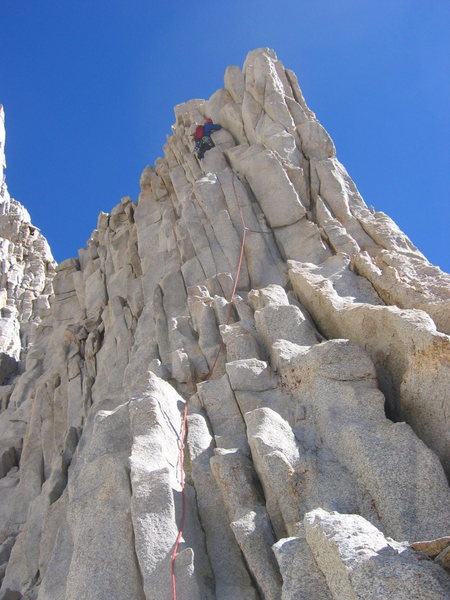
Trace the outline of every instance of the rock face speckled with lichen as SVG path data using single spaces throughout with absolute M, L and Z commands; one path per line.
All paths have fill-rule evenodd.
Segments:
M 450 597 L 450 582 L 444 561 L 410 548 L 409 543 L 448 536 L 450 501 L 445 469 L 449 475 L 450 276 L 430 264 L 386 214 L 370 212 L 336 154 L 333 142 L 304 101 L 295 74 L 284 68 L 271 49 L 250 51 L 243 68 L 227 67 L 224 86 L 207 101 L 195 99 L 175 107 L 176 121 L 161 158 L 143 171 L 138 204 L 125 197 L 109 214 L 101 213 L 87 247 L 55 268 L 46 241 L 31 224 L 27 211 L 8 196 L 4 179 L 4 129 L 0 129 L 1 197 L 0 231 L 2 259 L 0 345 L 2 365 L 0 429 L 0 600 L 125 600 L 171 600 L 171 557 L 183 512 L 179 458 L 183 410 L 188 402 L 187 433 L 184 454 L 186 521 L 174 567 L 178 600 L 269 600 L 444 599 Z M 208 116 L 223 127 L 213 134 L 215 145 L 200 162 L 192 151 L 192 132 Z

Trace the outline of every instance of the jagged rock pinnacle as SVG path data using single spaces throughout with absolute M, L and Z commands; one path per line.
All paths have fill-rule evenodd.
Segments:
M 5 120 L 5 114 L 4 110 L 3 105 L 0 104 L 0 199 L 3 200 L 7 195 L 7 190 L 4 171 L 6 168 L 5 143 L 6 139 Z
M 450 500 L 444 468 L 449 469 L 449 276 L 430 264 L 387 215 L 369 209 L 337 156 L 333 141 L 306 104 L 294 73 L 285 68 L 270 48 L 250 51 L 242 68 L 227 67 L 223 87 L 208 100 L 197 99 L 175 106 L 175 123 L 164 147 L 164 156 L 142 171 L 139 202 L 125 198 L 108 214 L 102 213 L 85 249 L 59 266 L 33 300 L 32 318 L 37 320 L 27 343 L 20 339 L 23 373 L 11 374 L 0 390 L 0 518 L 1 599 L 76 600 L 172 600 L 173 575 L 179 600 L 270 600 L 441 599 L 450 595 L 450 581 L 444 569 Z M 193 150 L 192 134 L 207 116 L 223 127 L 211 135 L 215 145 L 200 160 Z M 17 262 L 7 272 L 22 273 L 28 250 L 27 242 L 16 237 L 9 247 Z M 438 556 L 432 561 L 409 547 L 410 542 L 440 538 Z M 9 276 L 2 287 L 20 300 L 30 288 L 30 278 Z M 12 226 L 6 211 L 0 217 L 0 227 Z
M 37 327 L 41 319 L 41 310 L 47 306 L 51 282 L 54 272 L 54 262 L 47 242 L 36 227 L 32 225 L 29 213 L 20 203 L 10 197 L 6 184 L 4 171 L 6 167 L 5 150 L 5 112 L 0 104 L 0 257 L 1 265 L 0 296 L 0 385 L 11 384 L 11 379 L 18 371 L 23 370 L 32 330 Z

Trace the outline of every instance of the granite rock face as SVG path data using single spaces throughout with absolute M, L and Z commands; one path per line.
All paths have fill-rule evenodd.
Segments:
M 0 104 L 0 252 L 1 270 L 0 293 L 0 385 L 8 384 L 11 377 L 23 368 L 23 363 L 30 340 L 32 331 L 39 323 L 41 319 L 40 314 L 47 308 L 55 265 L 47 241 L 31 223 L 29 212 L 18 202 L 9 196 L 4 170 L 6 168 L 4 110 Z M 3 395 L 1 400 L 3 407 L 8 401 Z
M 54 266 L 46 243 L 20 205 L 9 198 L 3 179 L 0 224 L 4 246 L 1 293 L 5 299 L 0 331 L 3 352 L 16 362 L 1 384 L 0 561 L 0 600 L 125 600 L 171 600 L 173 576 L 178 600 L 396 599 L 449 597 L 447 544 L 438 543 L 449 534 L 450 499 L 445 470 L 449 475 L 450 276 L 431 265 L 386 215 L 370 211 L 337 157 L 333 142 L 304 101 L 295 74 L 284 68 L 271 49 L 250 51 L 243 68 L 227 67 L 223 87 L 208 100 L 192 100 L 175 107 L 175 122 L 161 158 L 142 172 L 139 202 L 124 198 L 109 214 L 101 213 L 95 231 L 77 257 Z M 192 132 L 208 116 L 224 128 L 212 134 L 215 146 L 199 161 L 193 152 Z M 421 551 L 420 540 L 440 548 L 432 557 Z M 177 555 L 171 559 L 180 525 L 184 524 Z M 4 164 L 2 133 L 0 163 Z

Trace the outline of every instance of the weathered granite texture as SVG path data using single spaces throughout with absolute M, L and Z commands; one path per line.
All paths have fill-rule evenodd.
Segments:
M 28 336 L 15 338 L 24 368 L 2 388 L 1 437 L 7 441 L 0 462 L 0 600 L 81 600 L 171 600 L 171 556 L 183 512 L 180 467 L 184 466 L 186 523 L 174 567 L 178 600 L 237 600 L 449 598 L 445 544 L 433 556 L 408 548 L 413 541 L 442 539 L 449 534 L 450 500 L 444 467 L 449 470 L 449 321 L 450 277 L 431 265 L 386 215 L 369 211 L 337 156 L 332 140 L 306 105 L 294 74 L 282 66 L 272 49 L 250 51 L 242 69 L 227 67 L 224 87 L 207 100 L 192 100 L 174 108 L 176 121 L 164 147 L 164 157 L 143 170 L 138 204 L 125 197 L 109 214 L 102 213 L 86 248 L 57 267 L 52 280 L 51 256 L 43 267 L 44 286 L 35 288 Z M 215 145 L 200 162 L 193 153 L 192 131 L 207 116 L 224 127 L 213 135 Z M 180 465 L 181 423 L 188 402 L 184 465 Z M 0 216 L 0 228 L 10 221 L 7 211 Z M 16 257 L 28 247 L 16 240 Z M 11 287 L 20 298 L 21 278 Z
M 4 170 L 6 166 L 5 153 L 5 143 L 4 110 L 0 104 L 0 262 L 1 266 L 0 283 L 0 487 L 8 490 L 13 486 L 28 424 L 28 418 L 9 408 L 15 393 L 21 388 L 19 403 L 28 399 L 34 386 L 34 368 L 24 373 L 27 357 L 31 357 L 32 340 L 49 309 L 49 299 L 52 292 L 52 280 L 55 270 L 55 265 L 47 242 L 37 228 L 32 225 L 28 212 L 20 203 L 10 197 L 6 184 Z M 0 563 L 4 563 L 14 540 L 7 534 L 6 545 L 0 546 Z M 0 501 L 0 514 L 6 514 L 12 507 L 4 497 Z M 22 378 L 16 376 L 23 372 Z

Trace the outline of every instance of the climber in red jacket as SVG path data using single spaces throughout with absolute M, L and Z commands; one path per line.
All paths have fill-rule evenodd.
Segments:
M 204 125 L 198 125 L 193 136 L 196 141 L 194 151 L 198 151 L 196 156 L 200 159 L 203 159 L 205 152 L 214 146 L 214 142 L 211 138 L 212 131 L 219 130 L 221 129 L 221 126 L 213 123 L 212 119 L 209 118 L 204 120 Z

